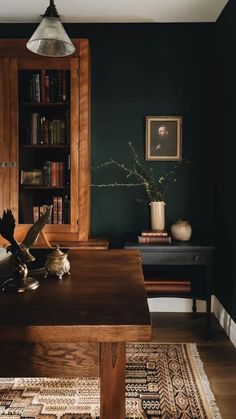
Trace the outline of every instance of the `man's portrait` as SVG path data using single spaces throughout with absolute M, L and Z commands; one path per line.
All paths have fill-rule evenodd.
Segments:
M 178 116 L 167 116 L 163 117 L 155 116 L 146 116 L 146 160 L 182 160 L 182 117 Z

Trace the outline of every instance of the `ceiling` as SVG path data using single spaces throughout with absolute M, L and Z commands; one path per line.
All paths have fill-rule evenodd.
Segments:
M 63 22 L 109 23 L 148 22 L 146 23 L 165 22 L 215 22 L 229 0 L 115 0 L 55 0 L 55 4 Z M 49 3 L 49 0 L 0 0 L 0 23 L 16 23 L 39 22 L 40 15 L 44 13 Z

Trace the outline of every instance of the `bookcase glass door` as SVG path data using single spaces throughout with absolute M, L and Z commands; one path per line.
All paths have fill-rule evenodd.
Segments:
M 20 224 L 30 224 L 36 221 L 44 210 L 44 205 L 53 205 L 52 214 L 49 224 L 70 224 L 70 186 L 71 182 L 70 167 L 70 146 L 71 142 L 70 133 L 70 105 L 71 101 L 70 94 L 70 70 L 41 69 L 37 70 L 20 70 L 18 79 L 19 103 L 19 200 L 18 215 Z
M 26 47 L 27 39 L 0 39 L 0 116 L 0 148 L 1 162 L 7 163 L 0 166 L 0 206 L 1 214 L 7 207 L 11 209 L 16 222 L 15 237 L 19 242 L 23 240 L 32 223 L 39 215 L 44 204 L 54 205 L 54 215 L 44 229 L 44 235 L 50 243 L 76 242 L 85 242 L 89 240 L 90 224 L 90 173 L 91 169 L 90 156 L 90 64 L 89 43 L 87 39 L 73 39 L 76 50 L 73 56 L 57 58 L 39 56 L 30 52 Z M 7 242 L 0 238 L 0 244 Z

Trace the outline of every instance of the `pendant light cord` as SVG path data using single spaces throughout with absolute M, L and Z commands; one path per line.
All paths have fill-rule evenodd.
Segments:
M 43 17 L 47 17 L 60 18 L 60 17 L 57 11 L 56 7 L 54 3 L 54 0 L 50 0 L 50 4 L 46 10 L 43 16 Z

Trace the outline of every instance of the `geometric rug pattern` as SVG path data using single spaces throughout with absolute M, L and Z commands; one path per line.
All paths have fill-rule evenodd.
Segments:
M 222 419 L 218 409 L 195 344 L 131 343 L 126 345 L 126 419 Z M 99 418 L 99 378 L 81 378 L 0 378 L 0 419 L 84 419 Z

